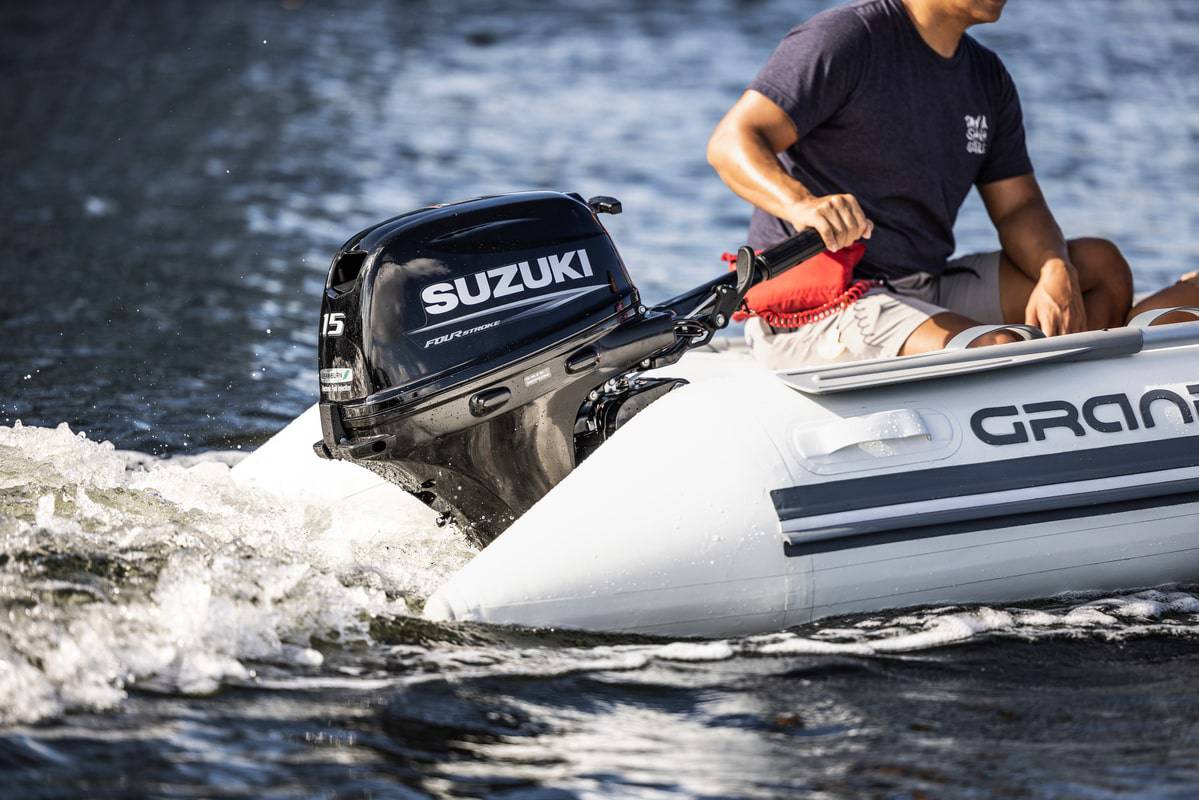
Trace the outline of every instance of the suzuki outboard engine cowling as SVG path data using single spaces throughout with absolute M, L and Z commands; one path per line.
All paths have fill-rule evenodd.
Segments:
M 674 342 L 671 315 L 648 313 L 597 213 L 619 213 L 615 200 L 547 192 L 527 192 L 428 208 L 391 219 L 353 236 L 334 257 L 323 298 L 319 350 L 322 438 L 315 446 L 321 456 L 353 460 L 382 474 L 454 521 L 477 545 L 485 545 L 576 466 L 581 416 L 600 396 L 595 390 Z M 657 393 L 673 388 L 673 384 L 644 387 Z

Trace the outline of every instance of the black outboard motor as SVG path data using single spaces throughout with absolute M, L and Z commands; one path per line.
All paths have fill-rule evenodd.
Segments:
M 314 447 L 322 457 L 352 460 L 383 475 L 441 513 L 441 521 L 454 521 L 475 544 L 484 547 L 637 411 L 684 381 L 637 378 L 634 372 L 671 363 L 726 324 L 749 287 L 820 251 L 819 237 L 802 235 L 759 257 L 743 247 L 736 270 L 652 310 L 646 309 L 598 215 L 621 212 L 617 200 L 546 192 L 526 192 L 427 208 L 396 217 L 357 234 L 334 257 L 323 297 L 319 349 L 322 438 Z

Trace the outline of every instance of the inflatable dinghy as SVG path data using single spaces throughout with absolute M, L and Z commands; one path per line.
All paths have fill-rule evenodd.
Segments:
M 1047 339 L 1035 329 L 1015 325 L 1024 342 L 974 349 L 967 346 L 994 327 L 968 330 L 937 353 L 772 373 L 735 354 L 683 353 L 709 344 L 751 287 L 821 251 L 810 231 L 760 256 L 743 247 L 735 270 L 654 309 L 645 307 L 596 214 L 620 211 L 615 200 L 544 192 L 503 196 L 426 209 L 387 221 L 351 239 L 334 259 L 321 313 L 319 457 L 355 461 L 419 499 L 485 549 L 426 602 L 427 618 L 679 635 L 721 636 L 776 630 L 826 616 L 914 605 L 1014 601 L 1082 590 L 1111 590 L 1199 580 L 1199 321 L 1150 326 L 1167 311 L 1147 313 L 1124 328 Z

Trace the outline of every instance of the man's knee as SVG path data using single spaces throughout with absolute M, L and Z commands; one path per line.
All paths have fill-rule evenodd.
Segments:
M 989 333 L 976 339 L 970 346 L 972 348 L 983 347 L 992 345 L 1007 344 L 1024 341 L 1023 336 L 1005 331 L 996 331 L 998 332 Z
M 1106 239 L 1090 237 L 1069 240 L 1068 245 L 1071 260 L 1078 271 L 1084 292 L 1096 290 L 1111 297 L 1118 305 L 1131 306 L 1133 293 L 1133 280 L 1131 268 L 1116 244 Z

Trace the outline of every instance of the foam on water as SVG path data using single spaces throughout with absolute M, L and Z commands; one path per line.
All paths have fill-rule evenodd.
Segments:
M 583 636 L 578 643 L 535 632 L 479 633 L 478 626 L 431 626 L 395 635 L 378 623 L 402 622 L 416 605 L 473 554 L 454 532 L 437 529 L 417 506 L 355 511 L 353 504 L 335 509 L 301 486 L 291 495 L 276 494 L 235 479 L 229 454 L 165 461 L 121 452 L 68 430 L 18 425 L 0 429 L 0 612 L 8 617 L 0 633 L 0 725 L 33 721 L 75 709 L 105 709 L 121 703 L 129 686 L 190 694 L 208 694 L 231 682 L 269 689 L 310 689 L 327 685 L 369 691 L 445 678 L 512 676 L 550 677 L 578 672 L 638 672 L 659 663 L 834 655 L 874 658 L 995 638 L 1030 640 L 1057 637 L 1195 636 L 1199 631 L 1199 597 L 1185 590 L 1147 590 L 1116 596 L 1074 596 L 1013 608 L 957 607 L 912 610 L 827 621 L 788 632 L 730 640 L 652 643 Z M 322 653 L 355 651 L 372 654 L 355 665 L 325 665 Z
M 1033 640 L 1054 637 L 1098 636 L 1109 639 L 1161 634 L 1199 636 L 1199 598 L 1187 591 L 1151 589 L 1113 597 L 1064 596 L 1045 608 L 938 608 L 889 616 L 870 616 L 858 620 L 850 627 L 819 627 L 813 632 L 779 634 L 745 639 L 741 652 L 768 655 L 833 654 L 869 655 L 918 651 L 976 640 L 988 635 Z
M 760 658 L 831 656 L 881 657 L 961 645 L 986 640 L 1101 639 L 1109 642 L 1158 635 L 1199 637 L 1199 596 L 1189 591 L 1152 589 L 1115 596 L 1075 594 L 1044 601 L 1036 607 L 950 607 L 909 610 L 828 621 L 795 630 L 729 640 L 634 644 L 597 644 L 586 647 L 535 647 L 443 647 L 439 649 L 408 648 L 402 658 L 410 675 L 396 679 L 396 685 L 415 685 L 452 676 L 456 680 L 502 676 L 547 678 L 577 672 L 637 671 L 662 662 L 717 662 L 739 657 Z
M 324 660 L 315 643 L 368 641 L 371 620 L 408 613 L 406 598 L 422 597 L 470 555 L 453 535 L 414 523 L 401 512 L 384 521 L 332 515 L 327 507 L 250 489 L 234 481 L 228 464 L 202 460 L 190 466 L 151 461 L 135 467 L 109 444 L 93 442 L 61 425 L 53 429 L 17 425 L 0 428 L 0 608 L 7 618 L 0 632 L 0 724 L 35 720 L 70 709 L 101 709 L 120 702 L 130 682 L 183 693 L 209 693 L 226 681 L 251 679 L 250 661 L 315 668 Z

